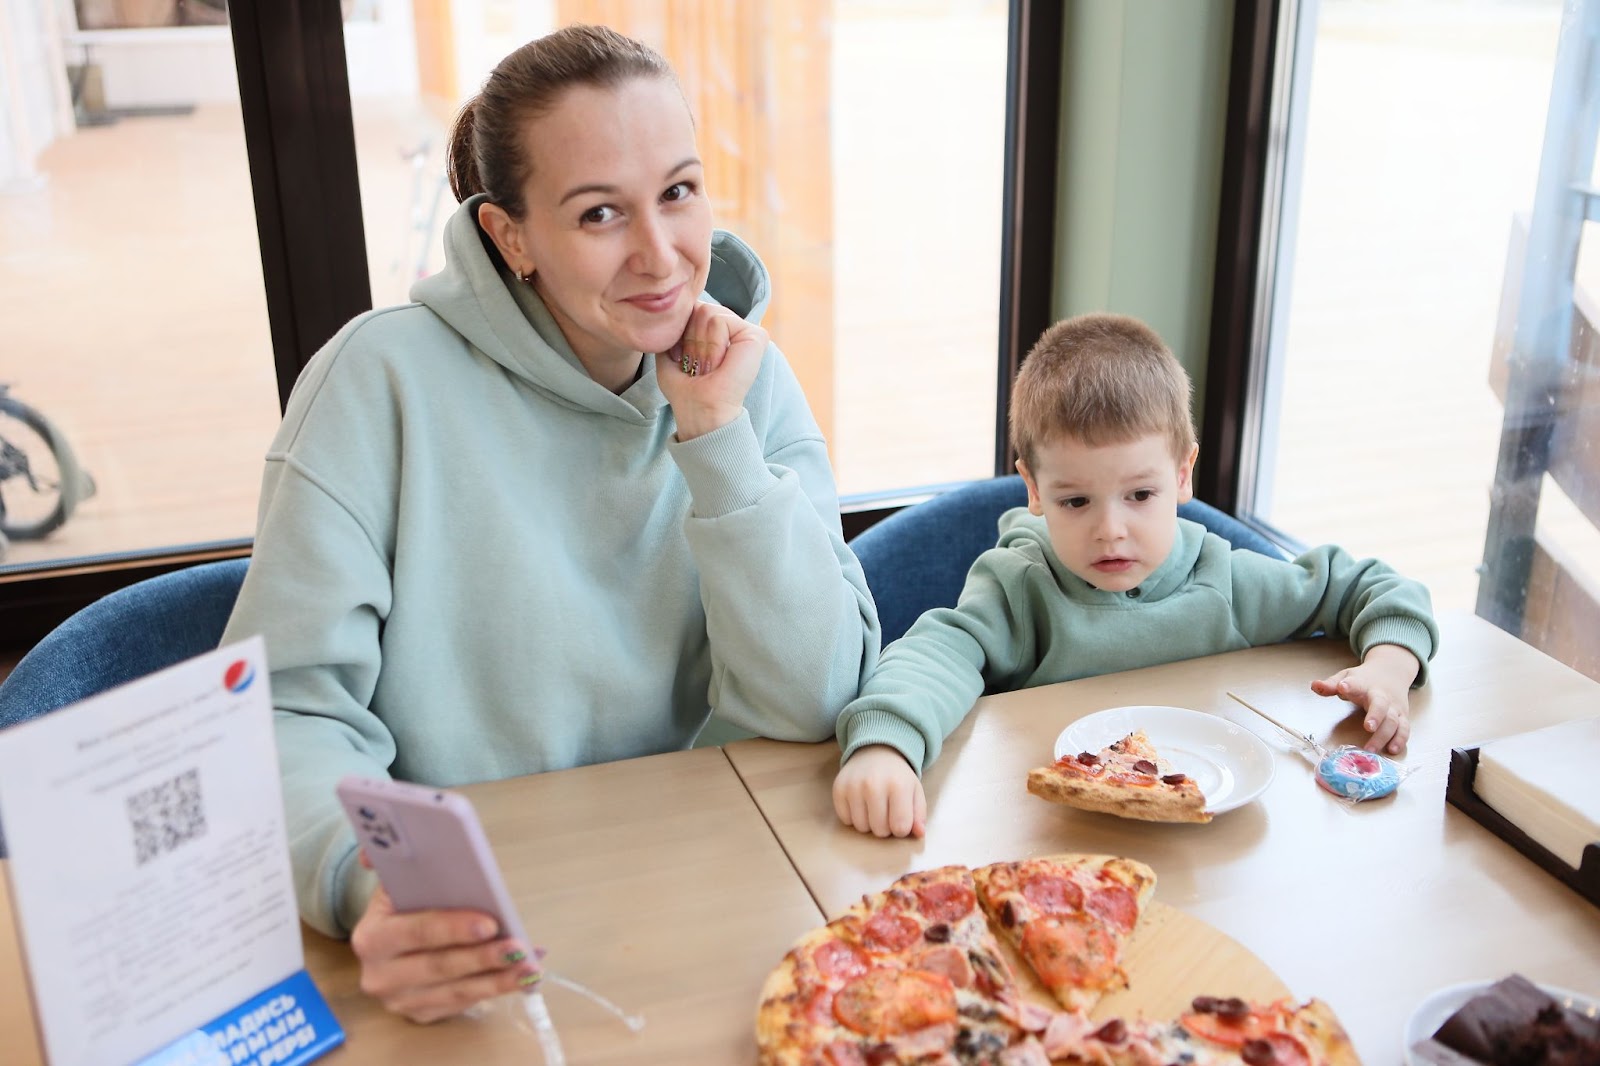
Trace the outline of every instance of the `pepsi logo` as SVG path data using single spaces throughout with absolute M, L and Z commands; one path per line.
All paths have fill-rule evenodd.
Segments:
M 247 660 L 237 660 L 228 666 L 225 672 L 223 682 L 229 692 L 236 694 L 243 692 L 253 683 L 255 676 L 254 668 Z

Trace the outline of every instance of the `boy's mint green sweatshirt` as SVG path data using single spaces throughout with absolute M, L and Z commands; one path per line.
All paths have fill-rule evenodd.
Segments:
M 413 287 L 414 304 L 370 312 L 340 331 L 303 371 L 267 458 L 254 557 L 224 640 L 265 634 L 294 873 L 304 920 L 330 935 L 345 935 L 362 913 L 374 881 L 355 861 L 355 841 L 335 802 L 334 783 L 349 773 L 449 786 L 688 748 L 711 715 L 761 735 L 804 742 L 826 739 L 878 653 L 877 615 L 860 566 L 842 540 L 836 492 L 823 439 L 783 355 L 770 347 L 738 421 L 684 444 L 674 441 L 675 423 L 647 356 L 637 381 L 618 396 L 588 377 L 535 293 L 490 260 L 475 220 L 476 198 L 463 205 L 446 227 L 447 268 Z M 765 267 L 740 240 L 717 234 L 707 295 L 755 321 L 771 297 Z
M 931 610 L 886 649 L 859 696 L 839 717 L 837 734 L 845 760 L 864 744 L 890 744 L 922 772 L 937 756 L 944 738 L 959 724 L 979 696 L 1134 669 L 1318 634 L 1347 638 L 1358 656 L 1377 644 L 1397 644 L 1410 650 L 1424 666 L 1415 683 L 1420 686 L 1439 639 L 1426 589 L 1374 559 L 1356 560 L 1338 547 L 1319 547 L 1290 562 L 1242 549 L 1182 518 L 1172 553 L 1140 587 L 1123 593 L 1099 590 L 1067 569 L 1051 549 L 1044 519 L 1018 507 L 1001 516 L 999 543 L 975 561 L 956 607 Z

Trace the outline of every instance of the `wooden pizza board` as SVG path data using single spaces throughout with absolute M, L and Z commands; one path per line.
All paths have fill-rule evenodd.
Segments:
M 1145 908 L 1127 946 L 1123 967 L 1129 978 L 1128 989 L 1105 996 L 1089 1014 L 1094 1018 L 1174 1018 L 1190 1009 L 1191 1000 L 1198 995 L 1235 996 L 1258 1003 L 1290 996 L 1291 992 L 1270 968 L 1250 951 L 1210 925 L 1153 899 Z M 1055 1007 L 1056 1003 L 1004 938 L 997 938 L 1027 998 L 1042 1005 Z

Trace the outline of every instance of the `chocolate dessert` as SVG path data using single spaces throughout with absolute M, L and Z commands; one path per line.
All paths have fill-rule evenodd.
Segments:
M 1414 1046 L 1411 1051 L 1424 1061 L 1445 1066 L 1600 1066 L 1600 1020 L 1565 1007 L 1518 974 L 1500 981 L 1467 1002 L 1444 1022 L 1431 1038 Z

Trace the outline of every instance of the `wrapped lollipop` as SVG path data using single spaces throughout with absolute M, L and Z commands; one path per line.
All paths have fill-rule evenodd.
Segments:
M 1227 692 L 1228 696 L 1271 724 L 1292 740 L 1296 748 L 1314 767 L 1317 784 L 1326 791 L 1351 803 L 1382 797 L 1394 792 L 1409 771 L 1384 755 L 1346 744 L 1328 747 L 1307 734 L 1297 732 L 1233 693 Z

